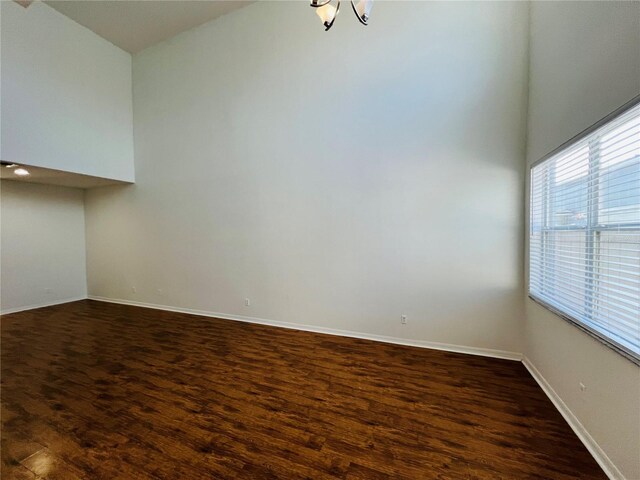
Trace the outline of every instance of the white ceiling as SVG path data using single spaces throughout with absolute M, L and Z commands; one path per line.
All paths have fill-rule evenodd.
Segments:
M 232 0 L 213 0 L 203 1 L 181 0 L 82 0 L 78 1 L 60 0 L 45 0 L 45 3 L 119 47 L 131 53 L 139 52 L 145 48 L 182 32 L 252 3 L 252 1 Z

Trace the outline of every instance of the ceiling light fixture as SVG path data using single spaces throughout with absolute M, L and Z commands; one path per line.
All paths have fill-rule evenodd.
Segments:
M 336 6 L 332 5 L 332 0 L 311 0 L 310 6 L 316 9 L 316 13 L 320 18 L 325 28 L 327 32 L 333 25 L 340 9 L 340 0 L 337 1 Z M 356 2 L 351 0 L 351 5 L 354 13 L 360 22 L 361 23 L 366 26 L 368 22 L 372 6 L 373 0 L 360 0 Z
M 29 171 L 23 168 L 18 168 L 14 170 L 14 174 L 20 176 L 26 176 L 30 174 Z

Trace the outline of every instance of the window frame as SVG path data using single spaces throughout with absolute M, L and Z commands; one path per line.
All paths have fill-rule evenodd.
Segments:
M 568 313 L 540 298 L 531 292 L 530 278 L 531 264 L 531 251 L 529 243 L 527 243 L 527 265 L 526 285 L 528 298 L 568 322 L 626 358 L 640 367 L 640 355 L 606 335 L 590 326 L 578 318 L 574 318 Z M 618 118 L 634 107 L 640 105 L 640 94 L 615 110 L 534 162 L 529 166 L 528 215 L 527 241 L 528 242 L 531 234 L 531 226 L 532 210 L 530 201 L 532 188 L 533 172 L 535 167 L 549 159 L 578 144 L 597 130 Z M 593 237 L 604 231 L 619 231 L 621 225 L 617 224 L 593 225 L 593 219 L 589 218 L 586 227 L 578 227 L 569 230 L 578 230 L 582 229 L 594 233 L 585 237 L 585 242 L 593 241 Z M 594 214 L 593 210 L 596 209 L 595 214 L 597 218 L 597 201 L 596 205 L 588 204 L 587 209 L 590 218 Z M 640 230 L 640 223 L 625 224 L 625 229 Z M 560 226 L 548 227 L 552 231 L 564 229 Z M 589 173 L 593 167 L 592 162 L 589 160 Z M 593 259 L 586 258 L 586 263 L 593 263 Z M 589 155 L 591 158 L 591 142 L 589 142 Z M 586 196 L 591 200 L 590 194 Z M 589 279 L 588 273 L 585 278 Z

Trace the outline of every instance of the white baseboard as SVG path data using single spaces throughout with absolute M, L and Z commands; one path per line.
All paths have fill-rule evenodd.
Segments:
M 5 309 L 0 310 L 0 315 L 4 315 L 14 313 L 46 307 L 51 306 L 87 299 L 88 298 L 85 294 L 84 296 L 74 297 L 36 304 Z
M 525 355 L 521 361 L 560 413 L 600 466 L 608 477 L 612 480 L 624 480 L 625 478 L 619 470 L 585 428 L 578 419 L 542 375 Z
M 168 311 L 245 322 L 332 335 L 362 339 L 394 344 L 476 355 L 511 360 L 520 361 L 522 357 L 521 353 L 490 349 L 464 346 L 417 340 L 412 340 L 386 336 L 308 325 L 257 318 L 216 312 L 206 311 L 126 300 L 89 295 L 88 299 L 99 301 Z

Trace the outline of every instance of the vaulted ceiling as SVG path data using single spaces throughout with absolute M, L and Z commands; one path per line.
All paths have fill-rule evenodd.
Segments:
M 117 1 L 109 0 L 86 0 L 78 1 L 56 0 L 45 0 L 45 3 L 119 47 L 131 53 L 135 53 L 170 37 L 252 3 L 252 1 L 232 0 L 217 0 L 203 1 L 181 0 L 160 1 L 138 0 Z

